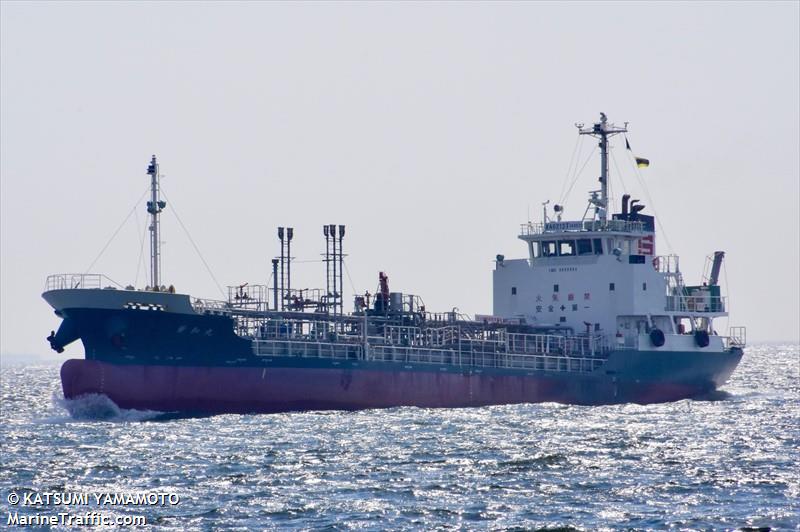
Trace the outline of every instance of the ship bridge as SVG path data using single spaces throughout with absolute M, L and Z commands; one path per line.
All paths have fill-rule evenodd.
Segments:
M 641 263 L 645 262 L 643 255 L 655 255 L 654 234 L 654 217 L 638 214 L 635 219 L 630 219 L 629 213 L 619 213 L 609 220 L 552 221 L 522 224 L 518 238 L 528 243 L 531 261 L 541 258 L 587 256 L 609 254 L 643 256 L 634 260 Z

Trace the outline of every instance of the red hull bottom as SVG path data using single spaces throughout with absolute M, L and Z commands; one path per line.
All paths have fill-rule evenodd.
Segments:
M 87 394 L 105 394 L 121 408 L 167 412 L 210 413 L 268 413 L 311 410 L 351 410 L 405 406 L 429 407 L 463 407 L 523 403 L 554 402 L 574 404 L 649 403 L 678 400 L 700 392 L 692 387 L 675 384 L 663 384 L 631 387 L 615 383 L 611 379 L 587 375 L 501 375 L 445 372 L 358 370 L 311 368 L 254 368 L 118 365 L 88 360 L 67 360 L 60 369 L 65 399 L 72 399 Z

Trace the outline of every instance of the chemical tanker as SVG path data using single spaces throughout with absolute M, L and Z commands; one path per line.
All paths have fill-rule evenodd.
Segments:
M 326 289 L 300 290 L 291 288 L 291 228 L 278 228 L 281 255 L 273 261 L 272 286 L 249 284 L 229 287 L 227 301 L 196 298 L 161 284 L 160 214 L 167 204 L 161 199 L 158 163 L 154 155 L 147 170 L 150 180 L 150 284 L 145 288 L 121 287 L 99 274 L 61 274 L 49 276 L 43 296 L 62 321 L 47 341 L 59 353 L 70 343 L 81 340 L 85 358 L 66 360 L 60 370 L 64 397 L 71 399 L 87 394 L 104 394 L 122 408 L 203 414 L 339 409 L 349 410 L 403 406 L 460 407 L 518 403 L 551 402 L 588 405 L 674 401 L 711 392 L 725 383 L 743 357 L 745 328 L 732 326 L 726 336 L 717 333 L 712 320 L 727 315 L 718 280 L 724 252 L 715 252 L 704 283 L 685 285 L 676 255 L 657 256 L 654 217 L 643 213 L 644 206 L 624 194 L 617 213 L 610 204 L 608 189 L 609 138 L 628 130 L 611 124 L 602 113 L 600 121 L 587 128 L 578 123 L 579 134 L 598 138 L 601 162 L 599 190 L 592 191 L 582 219 L 562 220 L 564 207 L 545 203 L 542 221 L 523 224 L 518 237 L 526 244 L 527 256 L 516 260 L 497 255 L 493 275 L 493 312 L 468 318 L 455 312 L 429 312 L 418 296 L 391 292 L 386 274 L 379 274 L 379 290 L 354 297 L 353 311 L 345 314 L 342 277 L 344 225 L 324 225 Z

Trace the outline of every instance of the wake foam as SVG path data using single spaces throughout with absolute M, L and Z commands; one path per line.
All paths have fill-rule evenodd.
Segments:
M 110 398 L 103 394 L 86 394 L 73 399 L 67 399 L 62 397 L 54 396 L 54 403 L 67 410 L 73 420 L 91 421 L 134 422 L 152 420 L 160 417 L 165 414 L 159 411 L 145 410 L 123 409 L 116 405 Z
M 724 390 L 717 389 L 695 396 L 691 397 L 692 400 L 699 401 L 703 401 L 712 402 L 732 400 L 735 396 L 731 393 Z

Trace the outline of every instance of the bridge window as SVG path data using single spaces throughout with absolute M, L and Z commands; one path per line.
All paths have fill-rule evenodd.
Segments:
M 615 291 L 615 283 L 610 283 L 609 286 L 609 290 L 611 291 Z
M 559 256 L 575 256 L 575 240 L 559 240 L 558 243 L 558 248 Z
M 603 253 L 602 244 L 602 240 L 598 238 L 594 239 L 593 238 L 594 249 L 594 253 L 597 255 L 602 255 Z
M 541 255 L 544 257 L 548 257 L 557 256 L 556 243 L 555 241 L 545 241 L 541 243 Z
M 577 242 L 577 247 L 578 255 L 590 255 L 593 253 L 592 246 L 592 241 L 589 239 L 578 239 Z
M 511 287 L 511 293 L 512 295 L 516 295 L 517 293 L 517 289 L 514 285 L 514 287 Z

